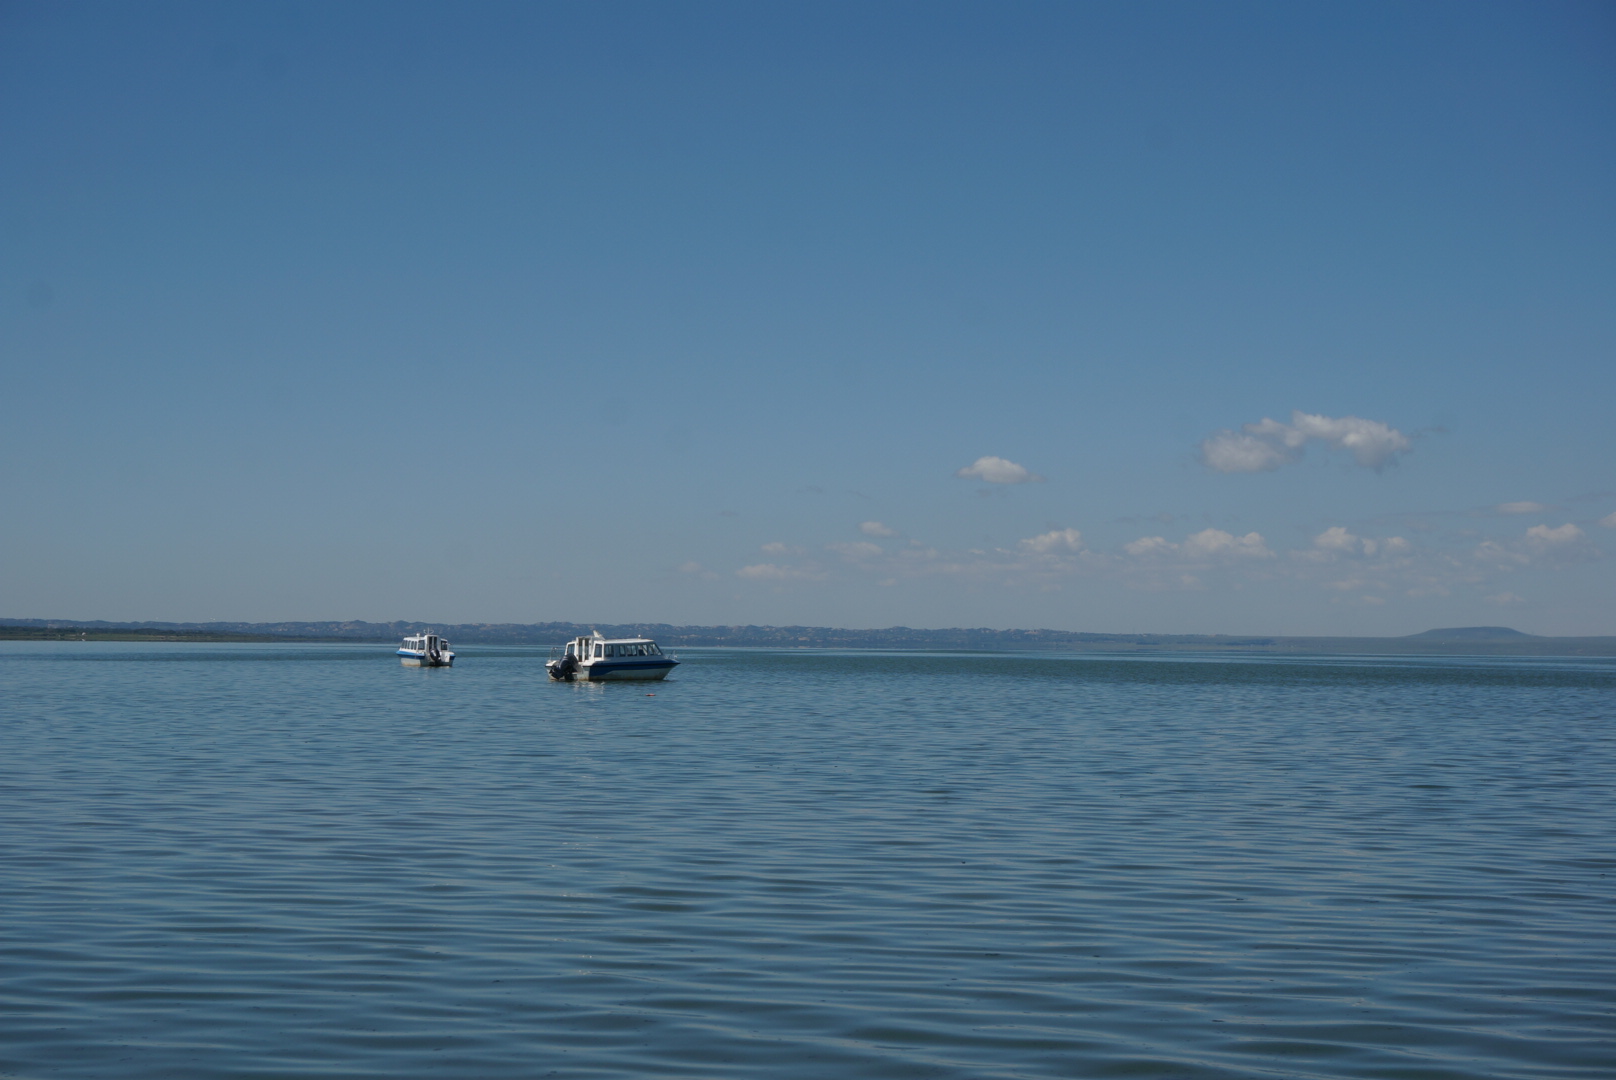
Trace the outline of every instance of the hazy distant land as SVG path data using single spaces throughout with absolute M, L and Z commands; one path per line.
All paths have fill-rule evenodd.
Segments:
M 186 623 L 0 619 L 0 639 L 179 641 L 321 641 L 392 642 L 412 633 L 435 630 L 456 644 L 549 646 L 597 630 L 609 637 L 648 636 L 667 646 L 704 646 L 988 651 L 1029 650 L 1108 652 L 1223 651 L 1237 653 L 1301 653 L 1565 656 L 1616 656 L 1616 637 L 1543 637 L 1501 627 L 1441 628 L 1403 637 L 1307 637 L 1220 635 L 1108 634 L 1047 630 L 998 630 L 986 628 L 917 629 L 905 627 L 863 630 L 796 626 L 693 626 L 552 622 L 529 624 L 454 624 L 411 622 L 228 622 Z

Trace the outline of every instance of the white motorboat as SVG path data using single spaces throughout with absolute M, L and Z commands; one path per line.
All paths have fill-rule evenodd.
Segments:
M 662 680 L 680 661 L 662 652 L 653 640 L 645 638 L 608 639 L 597 633 L 593 636 L 576 638 L 565 645 L 552 648 L 551 658 L 546 664 L 551 679 L 559 681 Z
M 405 666 L 443 667 L 452 666 L 454 654 L 450 649 L 449 642 L 437 635 L 428 633 L 404 638 L 402 646 L 396 651 Z

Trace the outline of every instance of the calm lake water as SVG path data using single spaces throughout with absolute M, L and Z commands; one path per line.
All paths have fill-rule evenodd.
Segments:
M 453 670 L 406 669 L 378 646 L 3 643 L 0 657 L 0 1077 L 660 1077 L 1596 1078 L 1616 1076 L 1616 666 L 1607 661 L 1158 657 L 680 650 L 685 662 L 665 684 L 550 685 L 535 650 L 464 648 Z

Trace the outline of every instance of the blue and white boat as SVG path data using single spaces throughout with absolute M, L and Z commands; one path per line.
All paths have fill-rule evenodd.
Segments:
M 551 658 L 546 664 L 551 679 L 559 681 L 662 680 L 680 661 L 662 652 L 653 640 L 646 638 L 607 639 L 597 632 L 594 636 L 576 638 L 565 645 L 552 648 Z
M 429 633 L 420 635 L 406 637 L 397 652 L 405 666 L 445 667 L 452 666 L 454 654 L 450 649 L 448 641 L 434 634 Z

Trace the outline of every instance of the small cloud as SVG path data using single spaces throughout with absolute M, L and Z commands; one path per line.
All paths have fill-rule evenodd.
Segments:
M 898 532 L 878 521 L 863 521 L 859 526 L 859 530 L 866 535 L 883 538 L 890 538 L 898 536 Z
M 1616 529 L 1616 511 L 1600 519 L 1598 524 L 1604 527 L 1609 528 Z
M 693 561 L 687 561 L 678 567 L 679 573 L 690 574 L 701 574 L 704 568 L 699 562 Z
M 1275 555 L 1267 546 L 1262 536 L 1253 531 L 1240 538 L 1222 530 L 1208 528 L 1187 538 L 1181 546 L 1181 550 L 1186 556 L 1202 559 L 1220 557 L 1255 558 L 1271 558 Z
M 1384 423 L 1354 416 L 1336 418 L 1294 410 L 1289 424 L 1266 418 L 1258 422 L 1245 424 L 1237 431 L 1225 429 L 1202 441 L 1201 460 L 1212 470 L 1227 473 L 1245 473 L 1275 470 L 1285 464 L 1299 460 L 1309 441 L 1316 441 L 1351 452 L 1358 465 L 1379 470 L 1412 449 L 1412 442 L 1407 435 Z
M 746 566 L 736 571 L 736 575 L 749 580 L 772 581 L 811 580 L 822 578 L 825 574 L 816 570 L 784 566 L 768 563 Z
M 1567 523 L 1552 529 L 1545 525 L 1540 525 L 1529 528 L 1526 534 L 1530 542 L 1541 547 L 1553 547 L 1576 543 L 1584 539 L 1586 535 L 1582 529 L 1571 523 Z
M 1413 547 L 1402 537 L 1393 537 L 1383 540 L 1356 536 L 1343 526 L 1334 526 L 1315 536 L 1312 550 L 1298 553 L 1301 557 L 1315 561 L 1331 561 L 1339 557 L 1361 557 L 1372 558 L 1378 555 L 1389 557 L 1407 555 Z
M 1178 545 L 1158 536 L 1143 537 L 1125 544 L 1123 550 L 1130 556 L 1141 559 L 1176 557 L 1189 562 L 1207 562 L 1215 559 L 1274 558 L 1274 552 L 1268 548 L 1262 536 L 1254 531 L 1239 537 L 1222 530 L 1209 528 L 1192 535 Z
M 956 477 L 969 479 L 974 478 L 990 483 L 1009 485 L 1043 481 L 1043 477 L 1033 473 L 1024 466 L 996 456 L 979 457 L 971 466 L 959 469 L 956 473 Z
M 1499 605 L 1516 605 L 1525 603 L 1525 600 L 1512 592 L 1505 591 L 1497 594 L 1488 596 L 1484 598 L 1487 602 Z
M 774 556 L 796 556 L 806 553 L 802 548 L 780 542 L 771 542 L 761 545 L 760 549 L 764 554 Z
M 1019 542 L 1022 549 L 1041 554 L 1049 554 L 1061 552 L 1077 552 L 1083 550 L 1084 545 L 1081 532 L 1076 529 L 1069 528 L 1061 530 L 1054 530 Z
M 1334 526 L 1315 537 L 1313 542 L 1316 549 L 1341 554 L 1356 554 L 1364 542 L 1341 526 Z
M 1556 561 L 1576 561 L 1598 557 L 1598 551 L 1592 545 L 1584 531 L 1574 523 L 1566 523 L 1556 528 L 1540 525 L 1529 528 L 1526 533 L 1525 544 L 1534 554 Z
M 878 557 L 885 554 L 884 549 L 878 545 L 867 541 L 846 543 L 839 543 L 828 545 L 828 549 L 835 552 L 852 561 L 862 561 Z
M 1543 513 L 1550 508 L 1544 504 L 1532 501 L 1519 501 L 1500 504 L 1494 508 L 1496 513 L 1504 515 L 1518 515 Z
M 1295 459 L 1295 454 L 1284 447 L 1253 435 L 1225 430 L 1210 437 L 1201 444 L 1202 461 L 1215 471 L 1226 473 L 1248 473 L 1273 470 Z
M 1170 542 L 1160 536 L 1152 536 L 1137 539 L 1124 545 L 1124 551 L 1129 555 L 1137 558 L 1160 557 L 1169 555 L 1177 550 L 1177 545 Z
M 1529 562 L 1528 557 L 1493 540 L 1487 539 L 1478 544 L 1473 553 L 1475 559 L 1501 569 L 1510 569 L 1517 565 Z

